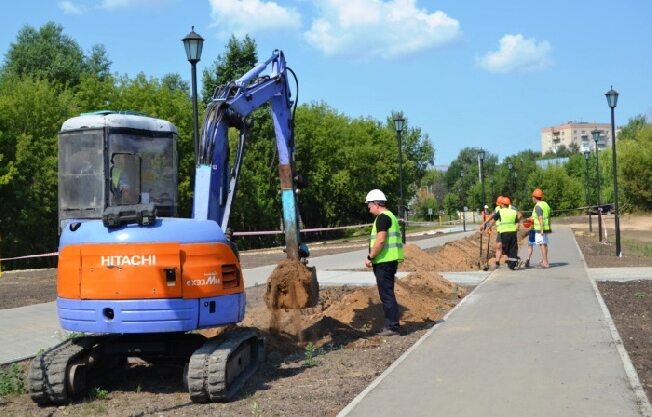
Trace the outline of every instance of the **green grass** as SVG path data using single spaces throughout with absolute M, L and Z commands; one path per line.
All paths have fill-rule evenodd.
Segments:
M 90 394 L 90 398 L 93 399 L 101 400 L 105 400 L 108 398 L 108 394 L 109 394 L 108 390 L 100 388 L 101 387 L 94 387 Z
M 18 364 L 12 364 L 12 365 L 0 370 L 0 396 L 17 394 L 21 394 L 25 392 L 25 385 L 22 376 L 22 372 Z
M 304 349 L 304 358 L 303 367 L 313 367 L 317 365 L 315 357 L 320 353 L 319 351 L 312 342 L 309 342 Z
M 648 242 L 643 242 L 635 240 L 624 240 L 623 243 L 624 248 L 629 252 L 638 256 L 647 257 L 652 257 L 652 243 Z

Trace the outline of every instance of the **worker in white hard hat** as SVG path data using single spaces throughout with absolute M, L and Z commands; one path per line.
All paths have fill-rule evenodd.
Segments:
M 386 208 L 387 199 L 384 193 L 378 189 L 373 189 L 367 195 L 365 201 L 370 213 L 376 216 L 373 225 L 370 239 L 369 252 L 365 261 L 366 268 L 372 267 L 376 280 L 380 298 L 383 308 L 385 319 L 385 327 L 378 335 L 385 336 L 400 335 L 399 310 L 394 291 L 395 276 L 399 262 L 403 261 L 404 257 L 400 226 L 398 220 L 392 212 Z

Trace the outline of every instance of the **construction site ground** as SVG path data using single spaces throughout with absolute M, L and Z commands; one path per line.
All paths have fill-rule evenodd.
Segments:
M 259 286 L 247 289 L 248 306 L 244 325 L 260 328 L 268 339 L 268 359 L 234 402 L 226 404 L 192 404 L 182 386 L 180 365 L 135 363 L 111 373 L 83 399 L 61 407 L 37 407 L 26 394 L 0 397 L 1 415 L 72 416 L 208 415 L 251 416 L 334 416 L 447 313 L 471 289 L 452 284 L 442 279 L 438 272 L 478 270 L 478 234 L 472 237 L 425 252 L 412 245 L 406 246 L 407 260 L 402 269 L 413 272 L 396 286 L 406 335 L 399 337 L 381 337 L 375 335 L 382 325 L 382 313 L 375 288 L 335 287 L 321 288 L 319 306 L 302 310 L 269 310 L 264 303 L 265 287 Z M 598 283 L 599 287 L 648 397 L 652 396 L 652 365 L 650 361 L 652 341 L 652 281 L 643 280 L 620 283 Z M 6 274 L 0 281 L 0 309 L 54 301 L 54 275 L 26 271 L 20 274 Z M 632 256 L 627 250 L 624 257 L 616 257 L 613 244 L 598 243 L 594 235 L 589 233 L 585 218 L 570 218 L 562 221 L 572 227 L 589 268 L 643 266 L 652 266 L 651 256 Z M 649 231 L 652 227 L 652 220 L 648 217 L 625 218 L 621 219 L 622 241 L 650 242 Z M 241 254 L 244 268 L 275 263 L 284 257 L 280 250 Z M 312 245 L 313 256 L 345 252 L 364 246 L 364 242 L 332 245 Z M 28 361 L 17 364 L 24 371 Z M 3 372 L 9 372 L 9 366 L 4 365 Z M 554 247 L 550 256 L 554 263 Z

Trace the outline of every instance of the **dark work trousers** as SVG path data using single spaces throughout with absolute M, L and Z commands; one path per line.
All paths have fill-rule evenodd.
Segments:
M 376 280 L 380 298 L 383 308 L 385 319 L 385 328 L 393 330 L 399 330 L 399 310 L 394 291 L 395 274 L 397 273 L 398 261 L 394 261 L 390 262 L 375 264 L 373 266 L 373 270 Z
M 510 269 L 514 269 L 518 263 L 518 259 L 517 257 L 518 253 L 517 232 L 513 231 L 514 232 L 501 232 L 502 249 L 503 253 L 507 255 L 508 259 L 508 266 Z

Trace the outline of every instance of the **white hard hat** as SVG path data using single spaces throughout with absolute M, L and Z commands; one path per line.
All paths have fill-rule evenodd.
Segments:
M 375 201 L 383 201 L 383 202 L 387 201 L 385 194 L 380 190 L 378 189 L 374 189 L 370 191 L 367 193 L 365 201 L 367 203 Z

